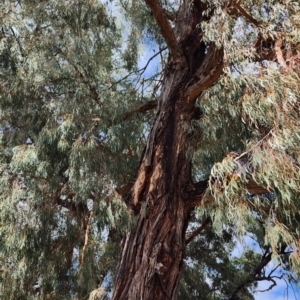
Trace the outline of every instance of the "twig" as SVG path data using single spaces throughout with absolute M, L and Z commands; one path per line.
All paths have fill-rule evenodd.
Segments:
M 86 227 L 85 234 L 85 240 L 84 245 L 82 249 L 81 261 L 81 265 L 85 264 L 84 263 L 84 253 L 86 248 L 88 244 L 89 239 L 89 235 L 91 227 L 91 221 L 90 223 L 93 214 L 92 210 L 89 217 L 88 223 Z
M 136 71 L 129 72 L 127 75 L 120 79 L 115 82 L 108 87 L 107 90 L 111 89 L 114 86 L 126 79 L 132 75 L 137 73 L 141 73 L 138 75 L 142 75 L 145 71 L 147 68 L 149 64 L 156 56 L 160 55 L 163 51 L 167 49 L 167 47 L 163 47 L 165 48 L 160 49 L 160 51 L 159 51 L 149 58 L 147 62 L 144 67 Z

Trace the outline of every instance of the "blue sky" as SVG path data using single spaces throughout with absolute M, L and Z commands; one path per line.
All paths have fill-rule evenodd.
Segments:
M 263 292 L 259 292 L 255 293 L 255 299 L 258 300 L 300 300 L 300 287 L 295 285 L 287 284 L 286 280 L 280 279 L 276 280 L 277 285 L 269 291 Z M 238 244 L 231 255 L 239 257 L 242 253 L 244 251 L 244 247 L 250 248 L 260 253 L 262 253 L 257 243 L 251 238 L 247 236 L 245 239 L 245 245 Z M 259 283 L 257 290 L 260 291 L 266 290 L 270 287 L 271 283 L 267 281 L 264 281 Z M 272 262 L 268 266 L 267 270 L 266 275 L 273 269 L 278 265 Z M 280 270 L 279 270 L 275 272 L 274 271 L 274 275 L 280 275 Z
M 256 300 L 299 300 L 300 298 L 300 290 L 298 286 L 292 285 L 287 286 L 286 282 L 283 280 L 278 280 L 277 282 L 277 286 L 274 287 L 271 291 L 265 292 L 261 292 L 256 294 L 255 297 Z M 269 289 L 267 288 L 271 285 L 267 282 L 264 282 L 259 285 L 259 289 L 262 290 Z

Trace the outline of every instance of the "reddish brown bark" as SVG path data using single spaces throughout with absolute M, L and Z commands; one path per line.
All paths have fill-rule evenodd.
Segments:
M 121 254 L 115 284 L 113 299 L 147 300 L 152 299 L 176 299 L 178 284 L 183 262 L 185 247 L 185 235 L 191 209 L 185 194 L 187 187 L 191 185 L 191 162 L 186 154 L 190 136 L 183 128 L 191 122 L 195 115 L 195 99 L 201 92 L 213 84 L 221 74 L 222 66 L 222 50 L 217 48 L 213 45 L 207 50 L 201 39 L 201 31 L 195 27 L 200 21 L 202 7 L 198 1 L 194 1 L 194 5 L 188 8 L 188 3 L 183 3 L 178 15 L 180 26 L 176 31 L 176 36 L 180 37 L 177 43 L 172 27 L 167 25 L 168 21 L 157 1 L 146 1 L 149 7 L 155 10 L 154 15 L 160 25 L 170 51 L 169 62 L 165 70 L 165 75 L 162 85 L 162 92 L 159 98 L 157 114 L 150 132 L 147 145 L 137 178 L 132 190 L 132 202 L 139 214 L 136 228 L 127 234 L 123 241 L 123 250 Z M 211 63 L 211 57 L 217 57 L 217 62 Z
M 185 243 L 185 231 L 188 223 L 189 211 L 182 194 L 190 178 L 191 168 L 190 162 L 186 155 L 188 137 L 183 128 L 184 122 L 189 122 L 193 114 L 194 106 L 185 104 L 186 99 L 183 95 L 182 83 L 186 77 L 186 67 L 170 70 L 169 76 L 165 78 L 160 107 L 150 133 L 147 147 L 133 191 L 133 204 L 140 208 L 137 227 L 126 235 L 116 280 L 114 295 L 113 299 L 174 299 L 177 293 L 177 288 L 184 255 Z

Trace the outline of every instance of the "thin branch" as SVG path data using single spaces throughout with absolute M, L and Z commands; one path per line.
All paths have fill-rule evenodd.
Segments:
M 82 83 L 83 83 L 87 86 L 91 93 L 95 102 L 101 107 L 102 105 L 100 98 L 97 91 L 96 92 L 96 88 L 91 85 L 90 83 L 80 71 L 77 66 L 72 64 L 72 65 L 79 77 Z
M 268 277 L 272 277 L 271 276 L 278 268 L 279 266 L 280 268 L 280 264 L 278 264 L 274 269 L 273 267 L 273 271 L 272 269 L 268 276 Z M 284 254 L 285 254 L 285 253 L 284 252 Z
M 189 235 L 190 236 L 186 238 L 186 245 L 193 241 L 195 237 L 197 237 L 201 232 L 207 228 L 210 223 L 211 225 L 211 218 L 209 217 L 207 218 L 206 218 L 199 228 L 198 228 Z
M 165 40 L 169 50 L 175 61 L 181 57 L 182 56 L 182 52 L 177 41 L 173 30 L 168 20 L 166 13 L 157 0 L 145 0 L 145 2 L 151 10 L 152 11 L 157 23 L 161 30 L 162 36 L 163 36 Z
M 91 210 L 91 212 L 89 218 L 88 223 L 86 227 L 85 234 L 85 238 L 84 245 L 82 249 L 81 261 L 81 265 L 85 264 L 84 263 L 84 256 L 85 250 L 88 244 L 90 230 L 91 228 L 91 219 L 93 214 Z
M 273 283 L 269 286 L 270 287 L 264 290 L 259 290 L 256 292 L 266 292 L 272 290 L 274 286 L 275 287 L 277 285 L 275 280 L 272 278 L 266 277 L 262 277 L 262 281 L 263 280 L 271 281 Z
M 240 1 L 237 1 L 237 3 L 235 5 L 239 12 L 249 21 L 254 25 L 257 27 L 261 24 L 251 16 L 240 4 Z
M 147 62 L 144 67 L 136 71 L 137 70 L 128 73 L 127 75 L 122 78 L 118 80 L 112 84 L 107 88 L 108 90 L 112 88 L 114 86 L 126 79 L 130 77 L 131 75 L 139 73 L 139 76 L 141 76 L 146 70 L 149 64 L 155 57 L 159 55 L 168 48 L 165 47 L 159 50 L 159 51 L 149 58 Z
M 125 121 L 133 115 L 133 114 L 138 113 L 142 113 L 155 109 L 157 106 L 157 100 L 152 100 L 135 107 L 128 111 L 123 115 L 122 120 Z

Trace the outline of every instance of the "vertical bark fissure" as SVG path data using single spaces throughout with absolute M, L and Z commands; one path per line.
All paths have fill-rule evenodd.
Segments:
M 139 213 L 136 228 L 126 235 L 115 281 L 113 299 L 144 300 L 176 299 L 185 250 L 185 234 L 188 224 L 191 206 L 187 205 L 186 198 L 182 197 L 187 185 L 191 180 L 191 159 L 186 155 L 189 137 L 183 127 L 191 122 L 195 109 L 194 102 L 186 92 L 192 78 L 205 62 L 206 46 L 201 41 L 201 31 L 195 26 L 200 22 L 201 14 L 201 3 L 196 0 L 190 8 L 185 0 L 178 14 L 178 22 L 175 31 L 183 54 L 180 59 L 171 57 L 165 69 L 161 95 L 158 105 L 158 111 L 149 134 L 148 140 L 137 178 L 132 191 L 132 202 L 135 207 L 139 207 Z
M 123 252 L 116 280 L 116 285 L 113 299 L 174 299 L 177 293 L 178 281 L 185 248 L 185 242 L 184 238 L 187 220 L 187 211 L 181 196 L 182 184 L 190 174 L 190 160 L 185 156 L 187 141 L 186 133 L 182 129 L 182 121 L 180 115 L 178 103 L 183 93 L 181 85 L 183 72 L 178 71 L 170 79 L 172 86 L 165 89 L 166 96 L 161 98 L 166 100 L 161 103 L 161 109 L 150 134 L 154 136 L 150 151 L 145 153 L 145 157 L 151 153 L 151 165 L 143 166 L 150 162 L 143 159 L 139 175 L 142 183 L 139 189 L 135 189 L 137 202 L 142 204 L 136 230 L 128 233 L 124 247 L 131 248 Z M 174 77 L 178 83 L 174 86 Z M 132 263 L 129 267 L 128 262 Z

